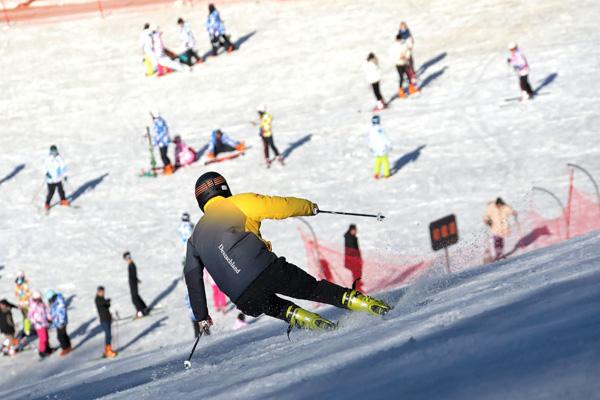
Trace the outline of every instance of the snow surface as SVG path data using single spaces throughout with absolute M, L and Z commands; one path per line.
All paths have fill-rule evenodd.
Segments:
M 34 352 L 0 360 L 0 398 L 160 398 L 306 398 L 310 397 L 429 398 L 597 398 L 599 239 L 597 234 L 491 266 L 465 270 L 447 278 L 436 272 L 409 288 L 386 294 L 391 300 L 405 293 L 388 322 L 323 308 L 324 315 L 342 319 L 343 329 L 327 334 L 294 333 L 288 343 L 282 323 L 261 318 L 244 332 L 230 332 L 236 312 L 215 316 L 214 335 L 201 341 L 192 372 L 180 369 L 192 343 L 191 325 L 184 307 L 177 225 L 182 211 L 201 216 L 191 192 L 196 177 L 207 169 L 198 163 L 167 178 L 141 179 L 135 175 L 149 163 L 143 135 L 151 107 L 158 107 L 175 133 L 200 150 L 212 129 L 218 127 L 253 146 L 245 157 L 213 166 L 227 177 L 233 190 L 307 197 L 323 208 L 385 213 L 386 222 L 321 216 L 309 220 L 320 237 L 339 241 L 349 222 L 358 223 L 361 246 L 382 253 L 429 254 L 427 223 L 451 212 L 456 213 L 465 243 L 483 233 L 481 218 L 486 202 L 500 195 L 519 210 L 532 204 L 550 218 L 559 214 L 555 204 L 529 190 L 535 184 L 566 196 L 566 162 L 576 162 L 600 176 L 598 69 L 600 51 L 597 24 L 600 5 L 592 1 L 505 2 L 501 1 L 433 1 L 422 4 L 381 0 L 376 7 L 361 1 L 242 2 L 223 5 L 219 8 L 234 38 L 247 37 L 238 52 L 213 59 L 189 72 L 156 79 L 143 77 L 138 38 L 143 22 L 154 21 L 164 28 L 166 44 L 178 44 L 175 20 L 181 15 L 189 20 L 203 52 L 209 48 L 202 29 L 205 7 L 137 11 L 53 24 L 18 25 L 0 30 L 0 153 L 0 295 L 11 299 L 15 271 L 26 270 L 33 288 L 58 290 L 72 298 L 69 327 L 76 350 L 64 360 L 54 356 L 39 364 Z M 374 181 L 366 141 L 373 100 L 361 68 L 368 51 L 379 53 L 384 73 L 383 92 L 387 98 L 396 90 L 396 75 L 389 50 L 399 19 L 407 20 L 416 39 L 415 59 L 424 88 L 421 97 L 395 102 L 380 116 L 395 146 L 389 159 L 401 168 L 390 180 Z M 103 284 L 121 316 L 132 313 L 122 252 L 129 249 L 137 263 L 143 299 L 166 310 L 148 319 L 119 325 L 117 342 L 122 354 L 115 361 L 98 360 L 104 339 L 97 326 L 93 297 L 96 285 Z M 79 194 L 74 202 L 81 209 L 54 209 L 47 218 L 40 212 L 43 161 L 52 142 L 58 145 L 70 168 L 70 190 Z M 518 95 L 517 81 L 505 65 L 507 42 L 517 39 L 529 58 L 533 88 L 546 83 L 544 94 L 529 104 L 507 103 L 503 99 Z M 275 140 L 281 150 L 290 149 L 286 166 L 264 170 L 257 130 L 249 124 L 259 103 L 266 103 L 275 118 Z M 301 266 L 307 261 L 294 221 L 266 222 L 262 233 L 273 242 L 275 251 Z M 578 179 L 577 187 L 591 192 L 591 185 Z

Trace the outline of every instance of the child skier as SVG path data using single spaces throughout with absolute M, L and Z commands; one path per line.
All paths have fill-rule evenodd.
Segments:
M 521 92 L 520 100 L 527 100 L 532 98 L 534 94 L 528 80 L 529 66 L 526 58 L 523 52 L 516 43 L 513 42 L 508 45 L 509 50 L 511 54 L 509 58 L 507 59 L 507 63 L 511 65 L 519 77 L 519 81 Z
M 368 81 L 371 85 L 375 97 L 377 101 L 376 105 L 373 111 L 378 111 L 382 110 L 387 106 L 381 94 L 380 87 L 381 74 L 381 70 L 379 66 L 379 62 L 377 58 L 374 53 L 369 53 L 365 67 L 366 76 Z
M 266 107 L 267 106 L 261 105 L 257 108 L 259 119 L 259 134 L 262 140 L 265 160 L 267 168 L 269 168 L 271 164 L 271 160 L 269 154 L 269 149 L 270 147 L 273 151 L 277 160 L 283 165 L 283 159 L 274 143 L 273 135 L 272 130 L 272 120 L 273 118 L 271 114 L 267 112 Z
M 234 51 L 234 46 L 231 42 L 228 35 L 226 33 L 226 29 L 214 4 L 209 4 L 208 8 L 209 10 L 209 14 L 207 18 L 206 27 L 210 40 L 212 48 L 212 55 L 216 57 L 219 47 L 222 46 L 226 49 L 228 53 Z
M 44 359 L 52 353 L 52 350 L 49 344 L 48 332 L 49 322 L 49 314 L 46 306 L 42 299 L 41 293 L 38 291 L 34 291 L 29 306 L 28 317 L 37 333 L 38 341 L 38 352 L 40 359 Z
M 203 276 L 204 269 L 208 270 L 217 284 L 245 315 L 258 316 L 264 313 L 287 322 L 290 330 L 295 326 L 308 329 L 334 329 L 336 324 L 316 314 L 300 308 L 290 301 L 276 295 L 280 295 L 330 304 L 342 308 L 382 315 L 391 310 L 387 304 L 352 289 L 342 287 L 324 280 L 318 281 L 301 269 L 273 253 L 269 242 L 262 238 L 260 231 L 261 221 L 268 219 L 282 219 L 298 216 L 310 216 L 318 213 L 317 205 L 307 200 L 290 197 L 274 197 L 248 193 L 233 195 L 223 176 L 214 172 L 207 172 L 198 178 L 195 187 L 195 197 L 204 215 L 197 225 L 189 241 L 184 273 L 193 313 L 203 330 L 213 324 L 207 308 Z
M 67 180 L 65 163 L 58 151 L 57 146 L 53 145 L 50 146 L 49 155 L 45 162 L 45 175 L 47 183 L 48 191 L 44 207 L 47 212 L 50 208 L 50 204 L 55 191 L 57 188 L 59 194 L 61 206 L 69 206 L 69 202 L 66 198 L 62 182 Z
M 18 307 L 22 314 L 23 320 L 23 331 L 26 336 L 29 336 L 31 333 L 31 322 L 28 317 L 29 304 L 31 293 L 29 287 L 29 283 L 25 276 L 24 271 L 18 271 L 15 281 L 15 295 L 17 299 L 17 303 Z
M 206 269 L 204 271 L 204 278 L 206 282 L 208 282 L 211 288 L 213 297 L 213 306 L 216 312 L 222 312 L 224 315 L 226 312 L 226 307 L 227 301 L 226 296 L 220 289 L 212 277 Z
M 111 332 L 112 316 L 110 312 L 110 299 L 105 299 L 105 288 L 102 286 L 98 286 L 95 300 L 95 304 L 97 309 L 101 326 L 105 334 L 105 344 L 103 356 L 106 358 L 112 358 L 116 357 L 117 353 L 112 349 L 112 339 Z
M 155 109 L 150 114 L 153 120 L 154 134 L 152 138 L 152 145 L 159 148 L 160 155 L 163 163 L 163 173 L 166 175 L 173 175 L 174 169 L 168 156 L 168 147 L 171 141 L 169 134 L 169 129 L 165 120 L 159 113 L 159 111 Z
M 389 151 L 391 148 L 391 143 L 380 124 L 380 118 L 377 114 L 372 117 L 372 124 L 369 133 L 369 147 L 375 157 L 375 161 L 374 178 L 378 180 L 382 172 L 384 178 L 390 178 L 390 170 L 388 156 Z
M 126 251 L 123 255 L 123 259 L 126 261 L 128 268 L 128 280 L 132 302 L 136 310 L 136 318 L 141 318 L 149 314 L 150 310 L 139 294 L 138 284 L 142 282 L 137 278 L 137 268 L 131 256 L 130 252 Z
M 175 169 L 192 164 L 197 160 L 196 151 L 190 147 L 181 139 L 180 135 L 176 135 L 173 140 L 173 142 L 175 145 Z
M 182 44 L 184 51 L 179 55 L 179 59 L 185 64 L 191 67 L 195 64 L 204 60 L 198 55 L 194 49 L 196 44 L 194 36 L 191 30 L 186 22 L 180 17 L 177 21 L 178 26 L 181 28 L 179 33 Z
M 60 356 L 65 356 L 71 352 L 71 342 L 67 330 L 68 317 L 67 312 L 67 306 L 64 298 L 61 293 L 57 293 L 50 289 L 48 289 L 45 294 L 45 299 L 49 302 L 50 308 L 50 318 L 52 323 L 52 327 L 56 328 L 57 336 L 61 349 Z
M 194 228 L 194 224 L 191 221 L 189 213 L 184 212 L 181 217 L 181 222 L 177 230 L 180 239 L 180 243 L 182 247 L 183 251 L 183 255 L 182 264 L 185 265 L 185 254 L 187 250 L 187 241 L 191 236 Z
M 398 97 L 403 98 L 407 96 L 403 85 L 404 81 L 404 76 L 406 75 L 408 83 L 408 94 L 412 95 L 419 91 L 416 85 L 416 75 L 411 64 L 412 52 L 412 48 L 409 40 L 403 39 L 401 35 L 397 34 L 393 49 L 393 55 L 399 76 L 399 80 Z
M 230 137 L 222 132 L 220 129 L 217 129 L 212 132 L 211 137 L 209 144 L 207 157 L 210 159 L 216 158 L 219 153 L 237 151 L 242 152 L 245 150 L 245 146 L 244 142 L 239 142 L 234 140 Z
M 4 299 L 0 300 L 0 301 L 0 332 L 5 336 L 7 344 L 3 348 L 3 353 L 11 356 L 15 355 L 16 351 L 14 346 L 15 338 L 15 326 L 14 321 L 12 315 L 12 309 L 18 307 Z

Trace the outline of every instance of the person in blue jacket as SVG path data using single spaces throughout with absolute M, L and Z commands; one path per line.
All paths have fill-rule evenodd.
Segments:
M 212 2 L 208 7 L 209 9 L 209 14 L 207 18 L 206 25 L 207 32 L 208 32 L 212 48 L 213 57 L 217 55 L 219 47 L 223 46 L 228 52 L 232 52 L 235 48 L 231 42 L 228 35 L 226 33 L 225 25 L 221 19 L 218 11 Z
M 51 289 L 48 289 L 45 294 L 45 299 L 49 302 L 50 308 L 50 316 L 52 325 L 51 326 L 57 330 L 57 338 L 60 344 L 61 350 L 60 356 L 64 356 L 71 352 L 71 342 L 67 330 L 68 318 L 66 302 L 62 294 L 56 292 Z
M 169 129 L 165 120 L 160 114 L 158 110 L 154 110 L 150 113 L 153 121 L 154 135 L 152 138 L 152 145 L 159 148 L 160 154 L 163 164 L 163 173 L 166 175 L 170 175 L 175 171 L 168 156 L 168 147 L 171 142 L 171 139 L 169 133 Z

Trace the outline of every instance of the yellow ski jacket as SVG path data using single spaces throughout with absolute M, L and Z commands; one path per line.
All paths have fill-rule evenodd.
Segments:
M 272 136 L 272 120 L 273 118 L 271 114 L 267 112 L 265 112 L 260 119 L 260 122 L 261 136 L 265 138 Z

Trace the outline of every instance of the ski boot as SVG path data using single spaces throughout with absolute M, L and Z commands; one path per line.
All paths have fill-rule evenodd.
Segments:
M 105 345 L 105 350 L 103 356 L 105 358 L 113 358 L 117 356 L 117 353 L 113 351 L 111 345 Z
M 338 325 L 326 319 L 315 313 L 310 312 L 297 306 L 289 306 L 285 316 L 290 325 L 288 330 L 288 334 L 294 326 L 302 329 L 315 330 L 333 330 L 337 328 Z
M 406 98 L 407 96 L 405 92 L 403 87 L 400 87 L 398 90 L 397 95 L 398 93 L 398 97 L 402 99 L 402 98 Z
M 70 206 L 70 205 L 69 201 L 65 199 L 66 200 L 60 200 L 60 205 L 64 207 L 66 207 Z
M 164 166 L 163 170 L 163 174 L 166 175 L 172 175 L 174 173 L 174 169 L 172 165 L 170 164 L 168 164 Z
M 369 313 L 369 314 L 382 316 L 391 310 L 391 307 L 383 301 L 367 296 L 356 290 L 352 289 L 353 290 L 346 291 L 342 297 L 342 304 L 350 310 L 355 311 L 361 311 Z
M 410 82 L 408 90 L 410 96 L 411 95 L 418 94 L 420 91 L 417 86 Z

